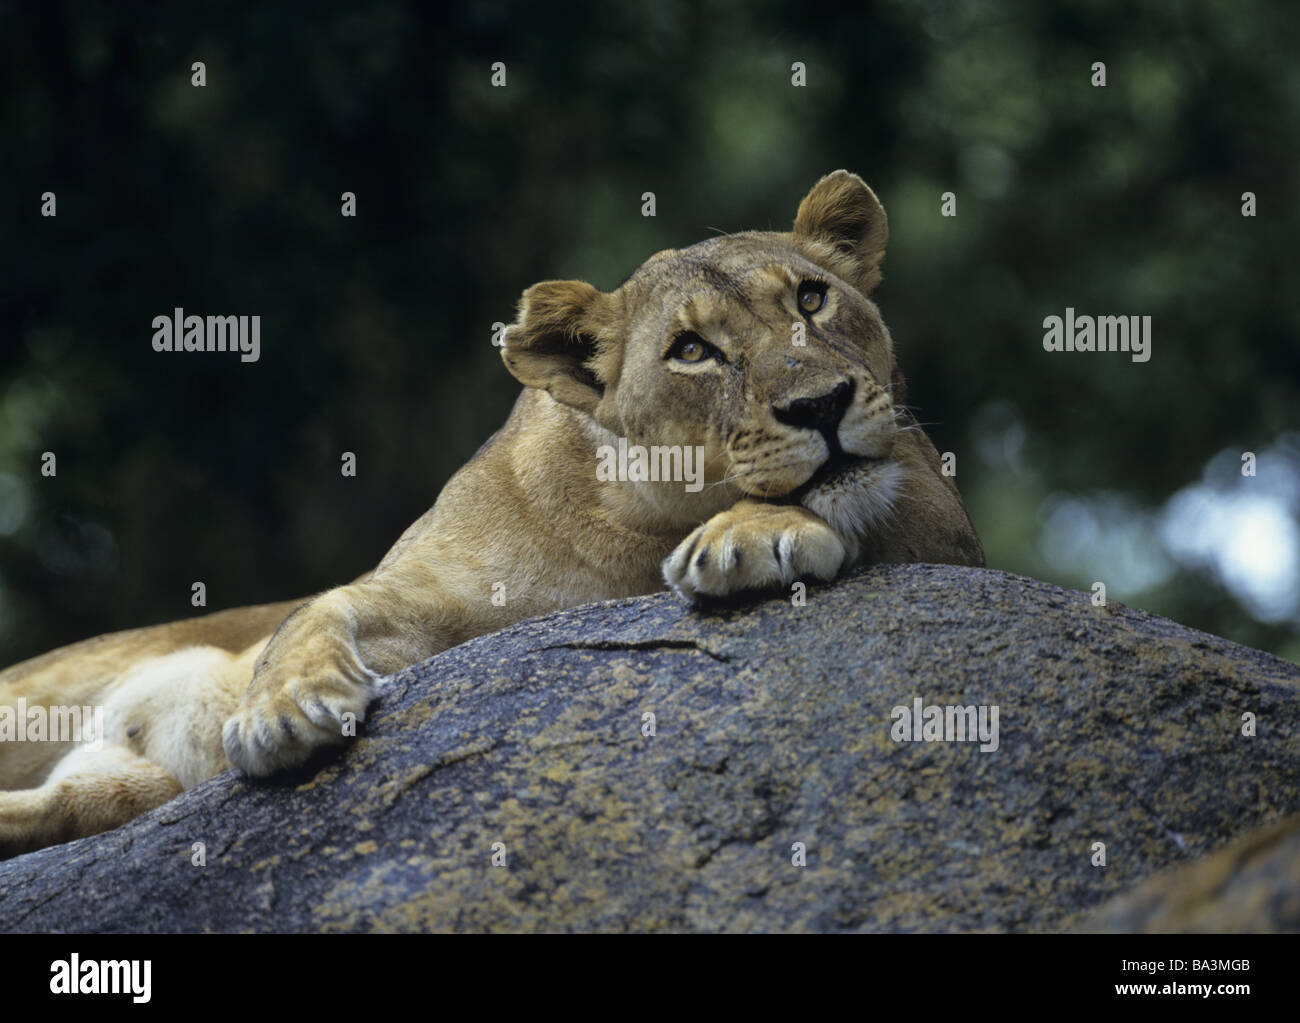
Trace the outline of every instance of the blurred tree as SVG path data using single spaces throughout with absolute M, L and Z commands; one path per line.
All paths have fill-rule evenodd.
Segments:
M 845 8 L 731 0 L 624 5 L 376 2 L 359 9 L 264 2 L 237 14 L 205 3 L 157 13 L 52 1 L 0 15 L 0 118 L 5 146 L 0 292 L 0 664 L 98 632 L 189 615 L 191 582 L 206 582 L 210 609 L 306 594 L 366 570 L 505 416 L 517 390 L 490 343 L 493 322 L 510 320 L 519 291 L 539 278 L 580 277 L 613 288 L 651 252 L 729 230 L 788 226 L 799 198 L 822 172 L 848 166 L 873 183 L 891 216 L 892 244 L 879 299 L 935 444 L 958 455 L 958 477 L 994 565 L 1085 588 L 1106 578 L 1110 596 L 1300 660 L 1300 610 L 1282 599 L 1300 575 L 1295 431 L 1300 360 L 1294 188 L 1300 109 L 1296 11 L 1286 5 L 1197 2 L 1149 8 L 1087 2 L 876 2 Z M 262 316 L 261 360 L 156 354 L 151 319 L 176 309 Z M 1042 319 L 1065 310 L 1153 317 L 1153 359 L 1044 352 Z M 1203 536 L 1168 502 L 1194 498 L 1205 473 L 1241 514 Z M 1224 476 L 1222 452 L 1271 452 L 1254 478 Z M 1269 571 L 1283 597 L 1261 604 L 1250 588 Z M 357 453 L 357 477 L 339 475 L 341 452 Z M 658 216 L 640 216 L 642 192 L 656 192 Z M 1240 216 L 1244 191 L 1258 196 L 1258 216 Z M 56 193 L 57 218 L 39 215 L 44 192 Z M 39 475 L 45 451 L 57 454 L 58 476 Z M 340 216 L 343 192 L 355 192 L 357 217 Z M 489 84 L 495 61 L 507 65 L 506 88 Z M 1093 62 L 1106 63 L 1107 86 L 1091 85 Z M 941 194 L 952 191 L 958 216 L 941 216 Z M 791 85 L 792 62 L 805 63 L 807 86 Z M 206 86 L 191 85 L 192 62 L 205 62 Z

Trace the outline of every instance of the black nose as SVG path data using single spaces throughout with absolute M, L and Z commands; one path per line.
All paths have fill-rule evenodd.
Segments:
M 780 423 L 796 427 L 816 430 L 831 438 L 851 403 L 854 387 L 852 380 L 845 380 L 836 385 L 831 391 L 817 397 L 794 399 L 782 405 L 773 405 L 774 415 Z

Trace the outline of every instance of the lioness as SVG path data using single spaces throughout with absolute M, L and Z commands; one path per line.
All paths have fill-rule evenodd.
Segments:
M 525 290 L 501 351 L 507 368 L 525 386 L 506 424 L 453 476 L 432 508 L 404 533 L 372 573 L 307 600 L 232 610 L 185 621 L 94 638 L 24 662 L 0 674 L 0 723 L 7 707 L 103 706 L 104 742 L 0 742 L 0 842 L 0 854 L 12 854 L 115 827 L 233 765 L 255 776 L 300 764 L 318 748 L 342 742 L 364 715 L 385 676 L 468 639 L 548 611 L 670 587 L 690 600 L 832 577 L 849 565 L 866 561 L 983 564 L 983 551 L 953 481 L 941 474 L 935 448 L 902 405 L 904 385 L 886 328 L 870 296 L 880 279 L 887 235 L 886 216 L 874 193 L 855 175 L 839 170 L 821 179 L 800 204 L 791 233 L 745 232 L 657 253 L 611 294 L 578 281 L 542 282 Z M 624 444 L 698 452 L 700 481 L 597 478 L 598 451 Z

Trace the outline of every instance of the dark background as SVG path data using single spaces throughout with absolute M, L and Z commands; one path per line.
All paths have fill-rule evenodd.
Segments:
M 1300 660 L 1300 305 L 1296 259 L 1300 68 L 1295 6 L 1281 3 L 884 2 L 836 5 L 668 0 L 652 4 L 289 4 L 265 1 L 242 11 L 199 3 L 164 12 L 56 2 L 0 7 L 0 665 L 98 632 L 189 616 L 191 582 L 207 583 L 208 610 L 306 595 L 369 569 L 506 415 L 517 391 L 490 342 L 492 322 L 511 319 L 518 294 L 536 279 L 578 277 L 610 290 L 653 251 L 728 230 L 788 227 L 800 198 L 823 172 L 847 166 L 871 182 L 891 215 L 891 245 L 878 298 L 935 445 L 958 454 L 958 480 L 993 565 L 1081 588 L 1105 580 L 1110 597 Z M 151 320 L 178 305 L 193 313 L 261 315 L 262 357 L 153 353 Z M 1153 358 L 1042 351 L 1042 319 L 1069 306 L 1082 313 L 1153 316 Z M 940 193 L 957 193 L 958 217 L 940 217 Z M 358 217 L 340 217 L 341 192 L 356 192 Z M 357 453 L 359 476 L 340 476 L 341 452 Z M 1258 454 L 1259 476 L 1241 477 L 1241 452 Z M 40 477 L 41 452 L 57 454 L 58 477 Z M 57 218 L 39 216 L 43 191 L 57 193 Z M 1241 217 L 1241 192 L 1257 193 L 1258 217 Z M 489 86 L 492 62 L 506 62 L 508 86 Z M 656 192 L 658 217 L 640 216 L 642 192 Z M 791 87 L 794 60 L 807 63 L 807 88 Z M 190 85 L 193 61 L 206 62 L 207 87 Z M 1107 63 L 1107 87 L 1089 84 L 1095 60 Z

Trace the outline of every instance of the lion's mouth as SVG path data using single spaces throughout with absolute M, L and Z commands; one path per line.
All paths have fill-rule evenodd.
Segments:
M 825 461 L 806 482 L 792 492 L 789 497 L 796 501 L 801 501 L 806 494 L 813 490 L 846 482 L 849 478 L 858 475 L 871 466 L 883 463 L 887 459 L 845 454 L 841 451 Z

